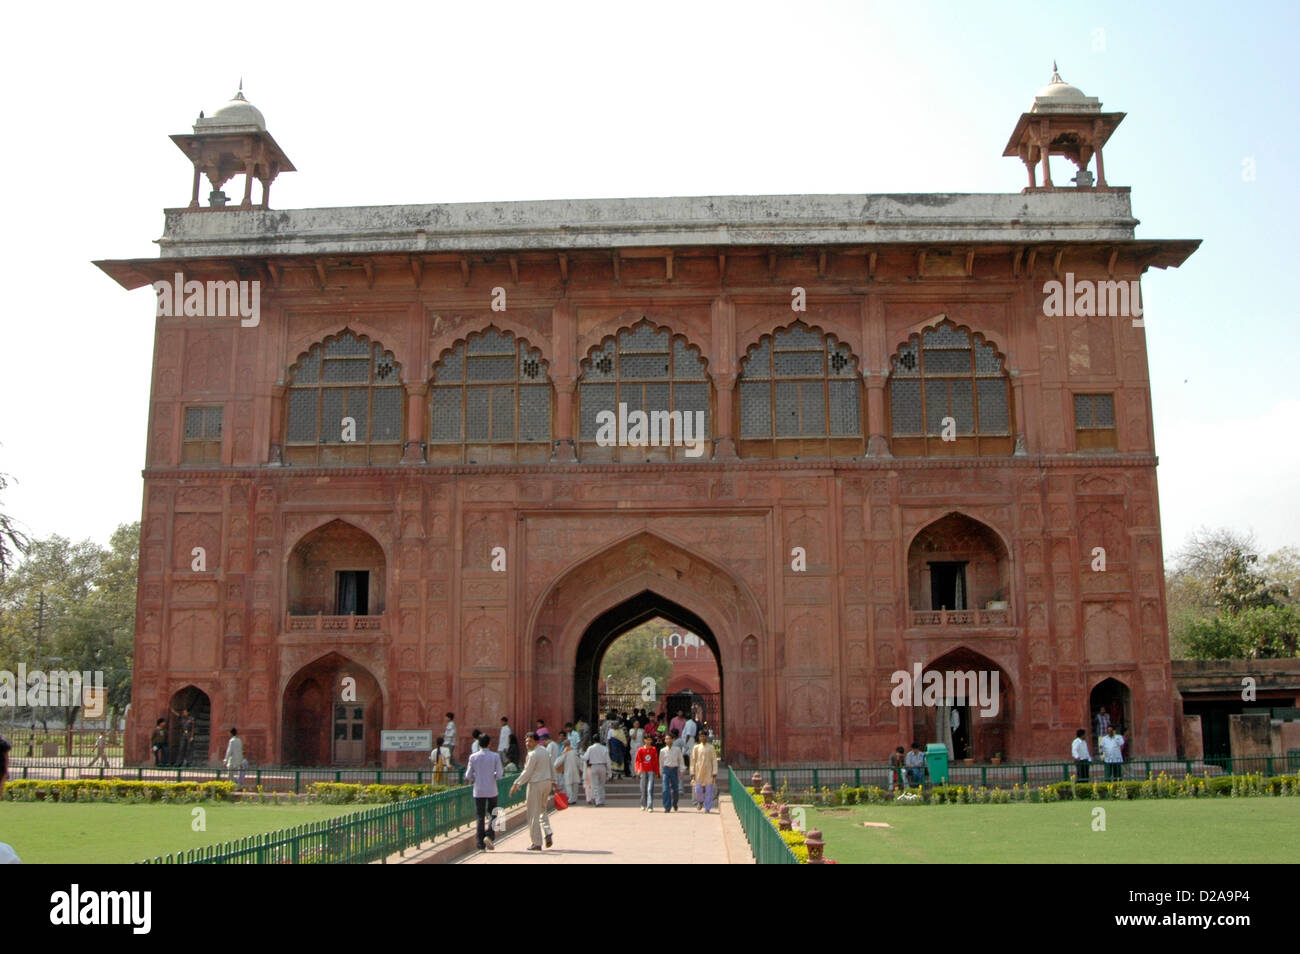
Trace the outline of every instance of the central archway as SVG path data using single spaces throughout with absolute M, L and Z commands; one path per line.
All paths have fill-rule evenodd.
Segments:
M 603 713 L 598 710 L 598 685 L 601 675 L 598 665 L 606 652 L 618 638 L 645 622 L 659 618 L 689 630 L 701 638 L 713 653 L 715 661 L 721 657 L 718 642 L 706 623 L 698 615 L 653 591 L 646 590 L 601 614 L 588 625 L 577 648 L 574 672 L 574 699 L 576 711 L 592 720 L 593 724 L 598 723 Z M 725 705 L 719 705 L 717 713 L 707 713 L 708 729 L 725 743 L 722 724 Z M 724 675 L 719 665 L 720 701 L 725 700 L 726 686 Z
M 580 712 L 592 718 L 595 666 L 606 646 L 636 624 L 659 615 L 704 637 L 727 681 L 722 716 L 726 729 L 727 760 L 735 765 L 760 764 L 774 749 L 770 714 L 764 705 L 761 660 L 768 637 L 757 600 L 741 577 L 685 544 L 645 529 L 637 530 L 575 561 L 539 596 L 530 615 L 528 661 L 532 676 L 529 701 L 536 716 L 564 723 Z

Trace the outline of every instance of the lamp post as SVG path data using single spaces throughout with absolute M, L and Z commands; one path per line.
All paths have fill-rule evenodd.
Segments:
M 43 621 L 45 601 L 43 589 L 39 592 L 38 609 L 38 617 L 36 631 L 36 669 L 40 672 L 43 668 L 42 658 L 43 636 Z M 43 729 L 46 721 L 38 716 L 38 707 L 32 705 L 33 730 L 38 717 L 42 724 Z

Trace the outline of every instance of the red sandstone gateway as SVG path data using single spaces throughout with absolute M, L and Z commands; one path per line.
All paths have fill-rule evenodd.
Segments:
M 1199 243 L 1135 239 L 1128 190 L 1106 184 L 1100 149 L 1121 119 L 1055 76 L 1022 117 L 1006 150 L 1028 165 L 1030 187 L 1016 195 L 840 195 L 637 199 L 273 211 L 266 204 L 270 182 L 293 167 L 243 95 L 175 140 L 195 165 L 190 207 L 167 211 L 160 258 L 97 263 L 127 289 L 165 280 L 259 282 L 260 317 L 157 316 L 128 760 L 145 759 L 148 726 L 169 708 L 189 708 L 217 740 L 234 724 L 256 764 L 427 766 L 426 753 L 380 753 L 381 729 L 435 728 L 455 711 L 463 762 L 471 728 L 595 716 L 599 658 L 617 635 L 657 615 L 700 637 L 718 660 L 726 757 L 735 763 L 880 762 L 900 743 L 946 741 L 957 758 L 1062 758 L 1075 731 L 1103 707 L 1137 754 L 1174 754 L 1179 715 L 1171 682 L 1145 335 L 1127 316 L 1045 317 L 1042 290 L 1048 280 L 1136 281 L 1148 267 L 1179 266 Z M 673 442 L 636 446 L 597 440 L 598 414 L 629 410 L 703 415 L 707 439 L 698 457 Z M 891 678 L 918 665 L 927 672 L 997 673 L 997 711 L 959 696 L 891 703 Z M 1051 155 L 1080 166 L 1072 187 L 1052 184 Z M 221 186 L 244 174 L 243 202 L 229 205 Z M 198 201 L 203 175 L 213 187 L 209 206 Z

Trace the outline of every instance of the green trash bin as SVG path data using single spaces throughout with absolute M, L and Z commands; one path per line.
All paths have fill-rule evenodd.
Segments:
M 934 785 L 946 784 L 948 780 L 949 768 L 949 752 L 943 743 L 932 742 L 927 745 L 926 756 L 926 762 L 929 775 L 929 784 Z

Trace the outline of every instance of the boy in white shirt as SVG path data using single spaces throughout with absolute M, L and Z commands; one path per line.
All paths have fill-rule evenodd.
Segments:
M 684 759 L 678 730 L 674 729 L 669 732 L 669 739 L 660 752 L 660 767 L 662 779 L 662 800 L 665 813 L 678 810 L 680 772 L 684 764 Z
M 1086 741 L 1086 730 L 1079 729 L 1072 743 L 1071 749 L 1076 768 L 1076 777 L 1078 781 L 1088 781 L 1089 775 L 1091 758 Z

